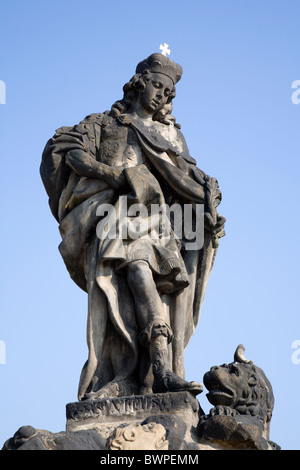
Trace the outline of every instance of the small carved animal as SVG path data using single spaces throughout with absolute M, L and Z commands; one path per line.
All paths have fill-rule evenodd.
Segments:
M 269 432 L 270 422 L 274 405 L 274 398 L 271 384 L 262 370 L 244 357 L 244 345 L 239 345 L 234 356 L 234 362 L 213 367 L 205 374 L 203 379 L 205 387 L 208 389 L 207 397 L 211 404 L 217 407 L 221 406 L 230 408 L 239 414 L 244 415 L 250 415 L 257 418 L 262 422 L 264 431 L 262 436 L 266 439 L 269 439 Z M 229 414 L 227 410 L 224 414 Z

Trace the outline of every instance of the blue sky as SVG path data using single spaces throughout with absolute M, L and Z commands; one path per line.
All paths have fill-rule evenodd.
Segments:
M 60 239 L 57 224 L 50 212 L 46 195 L 39 176 L 39 166 L 44 145 L 58 127 L 75 124 L 90 113 L 106 111 L 122 94 L 122 86 L 133 76 L 137 62 L 158 50 L 161 43 L 169 43 L 172 59 L 183 66 L 183 79 L 178 83 L 173 113 L 181 124 L 191 153 L 202 170 L 218 179 L 223 195 L 220 211 L 227 219 L 226 229 L 209 283 L 197 330 L 185 353 L 186 378 L 200 381 L 211 366 L 233 361 L 234 348 L 240 343 L 245 344 L 247 357 L 264 370 L 273 386 L 275 405 L 271 426 L 271 438 L 285 449 L 300 449 L 298 396 L 300 387 L 300 366 L 292 357 L 300 358 L 291 344 L 300 338 L 299 264 L 300 260 L 298 202 L 300 141 L 299 136 L 300 106 L 292 103 L 292 82 L 300 79 L 299 19 L 300 5 L 297 0 L 211 1 L 196 0 L 137 2 L 88 0 L 84 2 L 64 0 L 47 2 L 10 0 L 1 3 L 0 28 L 1 49 L 0 78 L 6 85 L 6 104 L 0 104 L 1 212 L 1 297 L 0 340 L 6 344 L 6 364 L 0 364 L 0 446 L 21 426 L 26 424 L 56 432 L 65 430 L 65 404 L 76 400 L 80 371 L 87 357 L 86 332 L 87 297 L 70 279 L 57 249 Z M 211 408 L 204 393 L 198 397 L 202 407 L 206 412 Z

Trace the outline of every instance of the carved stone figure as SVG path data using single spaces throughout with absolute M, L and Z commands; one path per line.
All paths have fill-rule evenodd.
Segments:
M 166 439 L 166 429 L 160 424 L 154 423 L 142 424 L 131 424 L 124 427 L 120 427 L 115 430 L 112 437 L 108 440 L 107 449 L 112 450 L 168 450 L 168 442 Z
M 53 433 L 47 430 L 37 429 L 31 426 L 21 426 L 14 435 L 5 442 L 1 450 L 7 451 L 10 450 L 105 450 L 107 441 L 95 430 L 86 430 L 74 432 L 63 432 Z
M 234 362 L 213 367 L 204 375 L 204 383 L 208 390 L 208 399 L 214 406 L 206 416 L 196 399 L 188 392 L 177 392 L 93 400 L 74 403 L 67 406 L 67 424 L 65 432 L 53 433 L 28 426 L 23 426 L 3 445 L 3 450 L 67 450 L 71 449 L 94 450 L 238 450 L 279 450 L 280 446 L 269 439 L 270 425 L 274 403 L 274 398 L 271 384 L 261 369 L 245 358 L 243 345 L 239 345 L 234 355 Z
M 138 64 L 135 74 L 123 88 L 124 96 L 112 106 L 110 111 L 89 115 L 76 126 L 59 128 L 44 149 L 40 172 L 49 200 L 50 208 L 59 225 L 62 240 L 59 249 L 73 281 L 88 294 L 87 338 L 89 355 L 81 374 L 78 394 L 79 400 L 171 391 L 188 391 L 195 395 L 203 390 L 199 383 L 185 381 L 183 353 L 197 325 L 209 275 L 213 265 L 220 237 L 224 235 L 224 218 L 216 212 L 222 196 L 217 181 L 196 167 L 196 162 L 190 155 L 180 128 L 171 113 L 176 84 L 182 76 L 182 67 L 160 53 L 152 55 Z M 143 212 L 142 208 L 174 206 L 184 214 L 186 204 L 193 208 L 189 230 L 197 229 L 197 206 L 204 205 L 203 243 L 190 250 L 190 235 L 185 229 L 178 238 L 172 214 L 167 220 L 160 213 L 153 218 Z M 145 226 L 147 230 L 136 237 L 138 227 Z M 126 199 L 127 213 L 122 212 Z
M 203 380 L 208 391 L 207 398 L 214 407 L 207 416 L 200 417 L 199 434 L 209 440 L 226 442 L 236 447 L 241 446 L 260 449 L 279 448 L 276 444 L 269 440 L 270 423 L 274 406 L 274 399 L 272 387 L 264 372 L 251 361 L 244 357 L 244 345 L 239 345 L 234 355 L 234 362 L 213 367 L 204 376 Z
M 166 430 L 163 425 L 153 422 L 145 424 L 133 424 L 121 426 L 115 429 L 112 436 L 108 439 L 104 439 L 95 429 L 72 432 L 66 432 L 52 433 L 46 430 L 40 430 L 36 429 L 31 426 L 22 426 L 14 435 L 14 436 L 6 441 L 2 450 L 78 450 L 82 449 L 89 450 L 168 450 L 168 442 L 166 439 Z
M 244 357 L 244 345 L 237 346 L 232 363 L 212 367 L 202 378 L 208 391 L 207 397 L 213 407 L 206 416 L 196 397 L 202 390 L 202 385 L 195 381 L 187 382 L 184 376 L 184 351 L 197 326 L 209 276 L 213 266 L 220 239 L 224 234 L 225 219 L 216 211 L 222 198 L 218 182 L 199 169 L 190 154 L 179 125 L 171 114 L 176 85 L 182 74 L 182 68 L 164 55 L 155 52 L 137 65 L 135 75 L 123 86 L 124 97 L 113 104 L 109 111 L 90 115 L 74 126 L 59 128 L 45 146 L 40 170 L 52 213 L 57 221 L 62 239 L 59 249 L 72 280 L 88 294 L 87 339 L 89 354 L 80 377 L 78 395 L 79 401 L 66 405 L 66 430 L 56 433 L 23 425 L 5 442 L 2 450 L 187 450 L 276 450 L 281 448 L 269 439 L 274 400 L 271 384 L 262 370 Z M 118 463 L 118 457 L 113 457 L 111 463 Z M 167 44 L 160 48 L 167 53 Z

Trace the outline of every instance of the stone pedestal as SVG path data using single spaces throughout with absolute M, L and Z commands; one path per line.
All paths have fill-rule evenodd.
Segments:
M 115 429 L 123 425 L 148 423 L 153 422 L 158 423 L 169 429 L 169 434 L 174 435 L 174 430 L 178 438 L 185 441 L 193 441 L 193 435 L 199 421 L 199 416 L 203 414 L 197 399 L 187 392 L 178 392 L 176 393 L 150 394 L 134 396 L 84 401 L 67 404 L 66 409 L 67 420 L 66 431 L 71 432 L 95 429 L 102 437 L 106 439 L 110 437 Z
M 152 394 L 93 400 L 70 403 L 66 405 L 66 430 L 58 433 L 53 433 L 46 430 L 36 429 L 31 426 L 23 426 L 4 444 L 3 449 L 8 450 L 106 450 L 140 450 L 167 451 L 180 450 L 185 452 L 207 450 L 276 450 L 280 448 L 277 444 L 270 441 L 264 436 L 263 425 L 259 419 L 250 415 L 242 415 L 226 406 L 213 408 L 208 415 L 204 414 L 197 399 L 188 392 L 176 392 L 171 393 Z

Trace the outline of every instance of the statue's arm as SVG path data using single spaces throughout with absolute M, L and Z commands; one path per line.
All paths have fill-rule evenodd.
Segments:
M 124 167 L 111 167 L 103 163 L 97 161 L 88 153 L 78 149 L 67 152 L 66 157 L 66 162 L 71 168 L 74 171 L 79 175 L 84 177 L 102 179 L 110 185 L 113 189 L 119 189 L 126 186 L 127 184 L 125 175 L 123 173 Z

